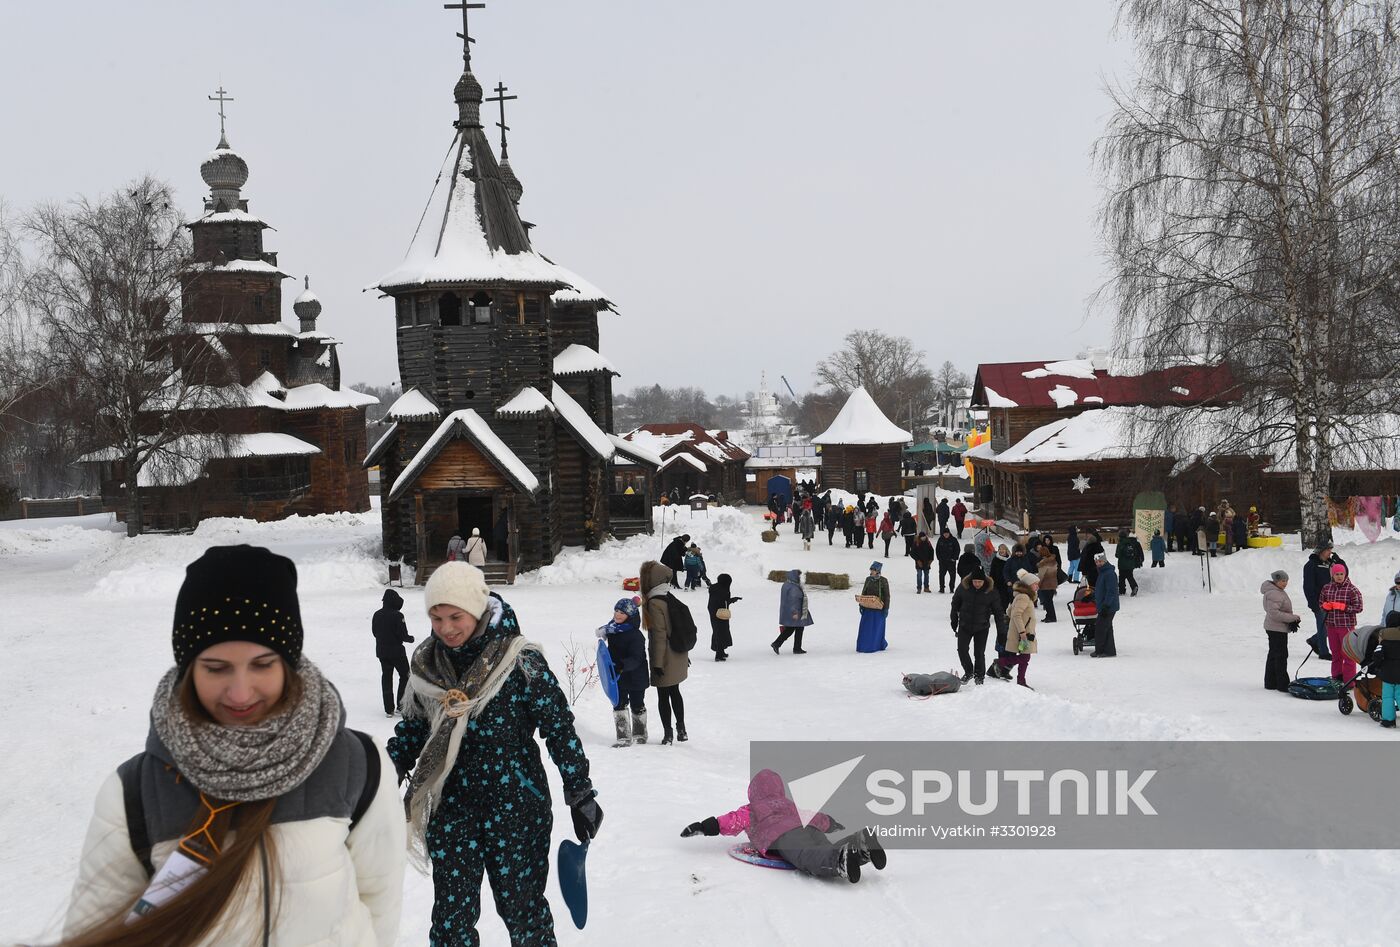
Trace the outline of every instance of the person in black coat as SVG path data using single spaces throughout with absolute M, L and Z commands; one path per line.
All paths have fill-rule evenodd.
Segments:
M 989 631 L 993 622 L 1004 616 L 1000 596 L 979 565 L 964 578 L 954 593 L 951 604 L 950 621 L 957 640 L 958 656 L 964 672 L 962 682 L 975 679 L 976 684 L 983 683 L 985 672 L 985 648 Z M 969 645 L 973 647 L 969 656 Z
M 1396 706 L 1400 701 L 1400 611 L 1393 611 L 1381 616 L 1383 623 L 1380 633 L 1380 658 L 1374 669 L 1382 684 L 1382 714 L 1381 727 L 1396 728 Z
M 1101 538 L 1097 532 L 1090 532 L 1090 539 L 1083 544 L 1080 550 L 1080 570 L 1081 574 L 1091 587 L 1096 587 L 1099 567 L 1096 561 L 1096 556 L 1105 551 Z
M 743 598 L 731 595 L 732 577 L 728 574 L 720 574 L 710 586 L 707 607 L 712 630 L 711 649 L 715 654 L 715 661 L 727 660 L 727 649 L 733 645 L 729 618 L 720 619 L 717 614 L 720 609 L 726 609 Z
M 1081 548 L 1077 528 L 1071 524 L 1068 530 L 1066 542 L 1066 559 L 1071 565 L 1071 578 L 1077 579 L 1080 570 Z
M 941 530 L 941 534 L 935 545 L 935 555 L 938 563 L 940 587 L 940 593 L 951 592 L 957 583 L 956 568 L 960 552 L 959 544 L 945 525 Z
M 661 564 L 671 569 L 671 587 L 676 588 L 680 587 L 676 576 L 684 573 L 684 558 L 691 538 L 687 533 L 674 538 L 665 549 L 660 559 Z M 645 594 L 650 590 L 642 589 L 641 593 Z
M 964 545 L 963 552 L 957 561 L 956 572 L 959 582 L 964 578 L 975 568 L 981 570 L 981 562 L 976 553 L 974 545 L 970 543 Z
M 1324 660 L 1330 660 L 1331 656 L 1327 636 L 1324 613 L 1321 609 L 1319 597 L 1322 589 L 1331 581 L 1331 567 L 1336 564 L 1346 565 L 1343 559 L 1334 553 L 1332 543 L 1325 540 L 1303 565 L 1303 588 L 1308 607 L 1315 617 L 1316 632 L 1306 639 L 1317 655 Z
M 372 619 L 372 632 L 376 642 L 376 655 L 381 666 L 381 686 L 384 710 L 387 717 L 394 717 L 395 709 L 402 701 L 411 667 L 403 644 L 414 642 L 414 638 L 408 634 L 404 617 L 402 613 L 403 600 L 399 594 L 388 588 L 383 595 L 382 608 L 375 613 Z M 397 691 L 393 690 L 393 676 L 396 671 L 399 677 Z
M 905 510 L 900 521 L 900 533 L 905 543 L 905 557 L 912 557 L 914 544 L 918 533 L 917 522 L 912 514 Z
M 932 502 L 930 498 L 926 496 L 923 501 L 922 510 L 925 523 L 925 529 L 931 534 L 937 533 L 937 523 L 935 510 Z
M 840 524 L 842 512 L 838 504 L 830 501 L 829 496 L 825 506 L 824 517 L 824 523 L 828 536 L 828 542 L 829 546 L 834 545 L 834 533 Z
M 1240 515 L 1236 515 L 1232 523 L 1233 535 L 1233 542 L 1236 549 L 1241 550 L 1248 548 L 1248 525 L 1246 517 Z
M 940 500 L 937 506 L 936 511 L 938 527 L 940 534 L 947 528 L 947 524 L 951 515 L 948 502 L 946 497 Z
M 920 532 L 913 547 L 913 555 L 916 573 L 916 593 L 929 592 L 929 574 L 935 559 L 935 548 L 925 532 Z

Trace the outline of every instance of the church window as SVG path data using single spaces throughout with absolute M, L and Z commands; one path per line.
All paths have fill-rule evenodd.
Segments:
M 853 472 L 854 478 L 853 490 L 858 493 L 869 492 L 869 472 L 865 469 L 857 469 Z
M 396 323 L 399 328 L 410 327 L 414 325 L 413 310 L 413 300 L 405 298 L 400 298 L 396 300 Z
M 455 293 L 447 292 L 441 295 L 438 300 L 439 321 L 442 326 L 462 326 L 461 302 L 459 298 Z
M 270 369 L 271 363 L 271 350 L 267 347 L 261 347 L 259 350 L 259 364 L 262 369 L 266 370 Z
M 542 315 L 541 299 L 537 296 L 531 295 L 527 295 L 523 297 L 523 315 L 522 322 L 540 322 Z
M 484 292 L 479 292 L 469 299 L 472 310 L 472 323 L 479 325 L 489 325 L 492 321 L 492 314 L 491 310 L 492 302 L 491 296 Z
M 257 295 L 252 298 L 254 314 L 261 316 L 263 313 L 264 306 L 263 295 Z

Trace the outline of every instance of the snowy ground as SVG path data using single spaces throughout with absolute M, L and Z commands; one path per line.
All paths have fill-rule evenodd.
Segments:
M 863 575 L 871 555 L 819 542 L 809 554 L 787 527 L 774 545 L 759 542 L 760 512 L 716 509 L 708 515 L 669 511 L 664 536 L 688 531 L 704 549 L 711 572 L 735 576 L 734 647 L 726 664 L 709 661 L 705 623 L 685 692 L 690 743 L 612 750 L 610 709 L 595 687 L 575 707 L 607 818 L 589 859 L 592 901 L 586 937 L 573 929 L 550 881 L 561 942 L 633 944 L 667 933 L 686 944 L 968 943 L 1010 938 L 1048 944 L 1231 942 L 1274 945 L 1341 936 L 1349 943 L 1381 943 L 1400 918 L 1392 895 L 1400 857 L 1391 852 L 1063 852 L 895 851 L 888 869 L 851 888 L 745 866 L 726 857 L 724 840 L 678 838 L 682 825 L 743 803 L 750 739 L 1200 739 L 1397 740 L 1360 714 L 1342 718 L 1332 703 L 1310 703 L 1264 692 L 1258 585 L 1273 568 L 1298 574 L 1304 557 L 1296 550 L 1255 550 L 1214 561 L 1214 595 L 1204 593 L 1196 560 L 1172 555 L 1167 570 L 1142 570 L 1142 595 L 1128 601 L 1118 621 L 1119 660 L 1105 663 L 1071 655 L 1069 622 L 1043 628 L 1029 674 L 1035 693 L 998 683 L 923 702 L 905 699 L 899 674 L 955 667 L 946 596 L 914 596 L 911 564 L 894 549 L 886 573 L 894 586 L 888 652 L 854 654 L 856 616 L 850 593 L 814 591 L 806 657 L 770 653 L 779 585 L 765 581 L 767 569 L 799 568 Z M 0 799 L 0 942 L 55 935 L 95 792 L 104 775 L 143 744 L 152 689 L 169 662 L 169 618 L 184 566 L 210 544 L 254 541 L 297 560 L 308 653 L 342 689 L 352 725 L 386 739 L 393 723 L 382 716 L 369 619 L 381 596 L 377 514 L 311 518 L 264 525 L 228 520 L 207 523 L 191 536 L 125 539 L 108 517 L 0 523 L 0 694 L 6 784 Z M 661 534 L 576 554 L 502 591 L 561 674 L 570 637 L 592 653 L 592 628 L 606 620 L 624 578 L 664 546 Z M 1373 609 L 1400 561 L 1400 541 L 1340 549 Z M 428 880 L 409 875 L 401 944 L 423 944 L 432 896 Z M 1339 775 L 1337 799 L 1317 801 L 1381 815 Z M 488 897 L 481 926 L 485 944 L 507 943 Z M 405 593 L 411 633 L 427 634 L 419 592 Z M 556 805 L 556 835 L 562 838 L 569 819 Z M 703 592 L 691 592 L 692 608 L 703 610 Z

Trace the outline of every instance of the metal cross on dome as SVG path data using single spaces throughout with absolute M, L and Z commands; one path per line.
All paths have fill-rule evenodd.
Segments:
M 456 35 L 463 40 L 464 65 L 470 70 L 470 45 L 476 41 L 470 35 L 468 17 L 470 9 L 485 9 L 486 3 L 461 2 L 444 4 L 443 9 L 452 10 L 460 9 L 462 13 L 462 31 Z
M 1072 489 L 1081 494 L 1081 495 L 1090 488 L 1090 482 L 1087 476 L 1079 475 L 1073 478 L 1072 485 Z
M 219 102 L 219 108 L 221 139 L 225 138 L 225 103 L 229 101 L 235 101 L 232 97 L 226 96 L 226 92 L 221 85 L 216 91 L 216 95 L 207 96 L 208 100 Z
M 507 134 L 509 127 L 505 122 L 505 101 L 518 99 L 518 95 L 506 95 L 507 87 L 500 81 L 494 89 L 497 95 L 485 98 L 485 102 L 499 102 L 500 120 L 497 125 L 501 130 L 501 155 L 503 161 L 507 159 Z

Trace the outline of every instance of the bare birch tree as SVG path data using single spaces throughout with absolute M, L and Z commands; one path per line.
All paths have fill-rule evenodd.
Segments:
M 1101 221 L 1113 267 L 1119 350 L 1151 371 L 1188 361 L 1226 361 L 1234 372 L 1241 401 L 1233 411 L 1209 410 L 1214 453 L 1290 452 L 1297 468 L 1304 543 L 1313 544 L 1330 535 L 1326 506 L 1334 453 L 1340 444 L 1373 438 L 1394 396 L 1393 346 L 1397 328 L 1396 281 L 1400 255 L 1400 38 L 1393 0 L 1124 0 L 1119 19 L 1136 40 L 1139 72 L 1131 87 L 1111 89 L 1114 111 L 1096 152 L 1107 188 Z M 1186 437 L 1200 439 L 1201 421 L 1188 410 L 1143 425 L 1142 436 L 1167 455 L 1181 455 Z
M 36 252 L 27 279 L 25 302 L 42 325 L 50 371 L 71 386 L 79 410 L 69 421 L 82 430 L 90 447 L 123 467 L 128 536 L 142 529 L 141 479 L 160 484 L 187 482 L 206 460 L 220 453 L 223 439 L 210 425 L 206 410 L 229 405 L 237 394 L 205 383 L 220 373 L 209 363 L 222 357 L 183 331 L 181 318 L 182 280 L 192 272 L 188 239 L 167 185 L 147 178 L 97 202 L 83 198 L 66 205 L 40 205 L 25 218 L 24 229 Z

